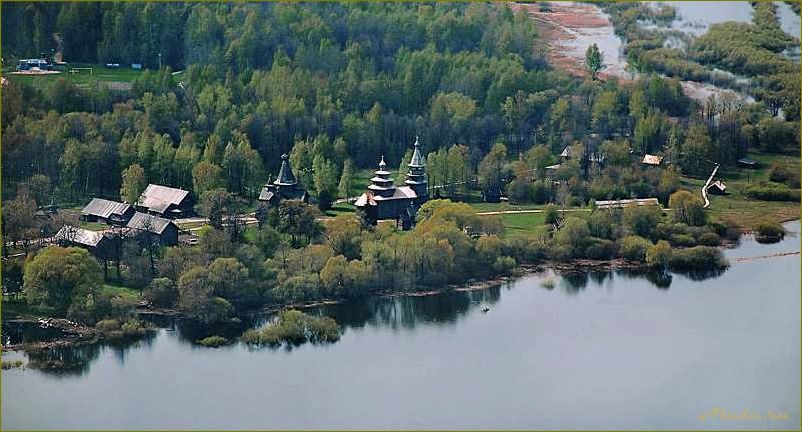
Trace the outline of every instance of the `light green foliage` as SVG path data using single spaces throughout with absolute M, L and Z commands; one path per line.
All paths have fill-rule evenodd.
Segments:
M 671 195 L 669 201 L 669 206 L 674 212 L 674 217 L 675 221 L 694 226 L 699 226 L 704 225 L 706 217 L 704 212 L 703 205 L 701 198 L 685 190 L 680 190 Z
M 667 269 L 669 265 L 672 255 L 672 249 L 670 244 L 664 240 L 659 240 L 656 244 L 649 246 L 646 253 L 646 262 L 650 267 L 662 269 Z
M 273 323 L 259 330 L 249 330 L 242 335 L 241 340 L 246 343 L 254 345 L 261 345 L 276 346 L 286 343 L 292 345 L 299 345 L 306 342 L 319 343 L 329 343 L 336 342 L 340 337 L 343 331 L 333 318 L 327 317 L 314 317 L 297 310 L 287 310 L 280 313 L 278 319 Z
M 94 300 L 98 289 L 102 282 L 102 269 L 99 264 L 86 250 L 78 248 L 64 248 L 51 246 L 38 253 L 26 266 L 24 278 L 24 293 L 29 304 L 52 309 L 56 314 L 83 315 L 87 313 L 92 314 L 95 304 Z
M 646 262 L 648 248 L 649 249 L 653 244 L 648 240 L 642 237 L 635 235 L 630 235 L 621 239 L 620 243 L 619 252 L 620 256 L 631 261 L 642 262 Z
M 121 199 L 125 202 L 130 203 L 136 203 L 140 195 L 145 189 L 147 185 L 144 169 L 138 164 L 134 164 L 126 168 L 122 173 L 122 186 L 120 192 Z
M 603 62 L 603 56 L 597 45 L 595 43 L 587 48 L 585 59 L 585 63 L 588 73 L 592 80 L 596 80 L 598 74 L 605 66 Z

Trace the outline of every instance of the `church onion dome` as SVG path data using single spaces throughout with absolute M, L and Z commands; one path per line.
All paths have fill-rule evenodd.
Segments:
M 416 135 L 416 140 L 414 146 L 414 151 L 410 162 L 408 166 L 413 167 L 421 168 L 425 166 L 425 163 L 420 151 L 420 147 L 418 138 Z
M 277 178 L 274 182 L 275 185 L 280 186 L 289 186 L 296 185 L 297 181 L 294 176 L 288 160 L 288 154 L 281 154 L 282 162 L 279 173 Z
M 384 159 L 383 155 L 379 164 L 379 169 L 373 173 L 380 177 L 383 177 L 391 175 L 391 172 L 387 171 L 386 166 L 387 168 L 387 165 L 384 160 Z

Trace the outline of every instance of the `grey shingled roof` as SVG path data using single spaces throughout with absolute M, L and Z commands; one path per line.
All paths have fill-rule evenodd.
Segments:
M 275 185 L 295 185 L 297 181 L 294 176 L 290 165 L 288 159 L 288 154 L 284 154 L 280 157 L 282 158 L 282 162 L 279 173 L 277 178 L 274 182 Z
M 132 229 L 143 230 L 147 230 L 153 233 L 162 234 L 166 227 L 172 223 L 172 221 L 168 219 L 144 213 L 136 212 L 126 226 Z
M 89 215 L 96 216 L 108 219 L 112 214 L 117 215 L 122 215 L 128 211 L 131 206 L 128 204 L 97 198 L 93 198 L 81 211 L 82 215 Z
M 409 164 L 410 167 L 425 167 L 425 162 L 420 151 L 420 147 L 419 142 L 417 136 L 414 146 L 414 151 L 411 160 Z
M 149 184 L 146 189 L 139 198 L 138 205 L 162 214 L 171 204 L 179 205 L 185 199 L 189 192 L 184 190 L 170 187 L 153 184 Z
M 66 241 L 75 244 L 79 244 L 87 246 L 96 247 L 104 237 L 104 233 L 80 228 L 69 225 L 65 225 L 59 230 L 55 236 L 56 241 Z

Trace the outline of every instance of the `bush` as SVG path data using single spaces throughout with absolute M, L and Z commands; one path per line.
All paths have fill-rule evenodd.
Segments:
M 224 345 L 228 343 L 228 339 L 224 337 L 216 335 L 212 335 L 196 341 L 197 344 L 202 345 L 208 347 L 218 347 Z
M 670 240 L 671 244 L 675 246 L 684 247 L 692 247 L 697 245 L 697 243 L 693 236 L 688 234 L 675 234 Z
M 499 256 L 496 260 L 493 265 L 493 270 L 498 274 L 508 274 L 516 267 L 516 263 L 515 259 L 509 256 Z
M 616 246 L 613 241 L 605 239 L 593 238 L 586 248 L 585 253 L 587 258 L 597 260 L 605 260 L 610 259 L 616 255 Z
M 2 366 L 0 367 L 4 370 L 19 368 L 23 368 L 24 362 L 21 360 L 15 360 L 13 361 L 2 361 Z
M 669 207 L 674 210 L 674 218 L 676 222 L 684 223 L 693 226 L 701 226 L 705 224 L 704 202 L 699 197 L 685 190 L 680 190 L 670 195 L 669 202 Z
M 144 297 L 150 301 L 155 307 L 173 307 L 178 299 L 179 292 L 174 283 L 168 278 L 158 278 L 151 281 L 151 282 L 143 292 Z
M 95 328 L 99 331 L 105 333 L 120 330 L 121 324 L 119 321 L 112 319 L 104 319 L 95 324 Z
M 741 232 L 739 224 L 735 221 L 731 219 L 726 219 L 719 222 L 715 222 L 708 224 L 720 237 L 728 240 L 737 242 L 740 238 Z
M 668 268 L 672 255 L 673 251 L 669 243 L 664 240 L 660 240 L 656 244 L 651 246 L 647 249 L 646 262 L 650 267 L 664 269 Z
M 560 216 L 556 205 L 550 204 L 545 207 L 544 211 L 545 223 L 548 224 L 554 224 L 558 222 L 560 218 Z
M 710 246 L 718 246 L 721 241 L 720 236 L 712 232 L 708 232 L 703 234 L 698 238 L 697 242 L 699 245 Z
M 645 262 L 647 250 L 652 244 L 650 241 L 642 237 L 634 235 L 626 236 L 621 240 L 619 250 L 619 256 L 620 256 L 628 260 L 639 262 Z
M 776 183 L 763 183 L 765 184 L 750 187 L 746 189 L 746 195 L 755 199 L 767 201 L 800 201 L 800 191 L 791 189 L 785 185 Z
M 698 246 L 690 248 L 674 250 L 670 261 L 670 269 L 677 271 L 697 271 L 701 272 L 723 270 L 729 265 L 724 257 L 722 251 L 715 247 L 705 246 Z
M 777 242 L 783 239 L 785 234 L 785 229 L 778 223 L 768 220 L 764 220 L 755 224 L 753 227 L 755 234 L 755 238 L 758 242 L 769 243 Z
M 769 179 L 773 182 L 782 183 L 793 188 L 800 188 L 800 175 L 799 171 L 793 169 L 787 165 L 781 164 L 777 162 L 774 162 L 769 169 Z
M 530 236 L 513 237 L 505 240 L 506 248 L 513 257 L 519 262 L 527 262 L 532 263 L 537 262 L 543 259 L 547 256 L 547 238 L 543 235 L 528 235 Z
M 277 346 L 283 342 L 296 345 L 309 341 L 313 343 L 328 343 L 337 341 L 340 337 L 342 330 L 335 320 L 329 317 L 313 317 L 297 310 L 287 310 L 280 313 L 277 321 L 259 330 L 249 330 L 242 335 L 241 340 L 248 344 Z

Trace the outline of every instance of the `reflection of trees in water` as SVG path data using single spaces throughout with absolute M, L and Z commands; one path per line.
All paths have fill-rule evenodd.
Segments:
M 561 286 L 566 294 L 573 295 L 577 294 L 586 288 L 589 280 L 589 272 L 567 272 L 559 275 L 562 277 Z
M 257 319 L 249 317 L 242 317 L 215 324 L 204 324 L 194 320 L 188 319 L 173 319 L 173 328 L 175 329 L 180 341 L 195 345 L 195 342 L 209 336 L 221 336 L 230 339 L 236 339 L 246 330 L 258 325 Z
M 114 350 L 115 357 L 123 364 L 127 353 L 130 349 L 139 347 L 143 345 L 150 346 L 156 334 L 151 332 L 144 336 L 133 338 L 128 338 L 100 343 L 85 344 L 76 346 L 55 346 L 39 350 L 28 351 L 28 367 L 39 370 L 50 375 L 59 377 L 80 376 L 87 372 L 91 364 L 98 359 L 101 352 L 107 348 Z
M 501 287 L 496 286 L 491 288 L 471 291 L 450 291 L 440 294 L 424 296 L 405 296 L 390 298 L 366 299 L 318 308 L 318 313 L 332 317 L 341 325 L 345 327 L 362 327 L 366 325 L 386 326 L 395 329 L 411 329 L 422 323 L 433 325 L 451 325 L 473 308 L 478 308 L 482 303 L 493 304 L 499 301 Z

